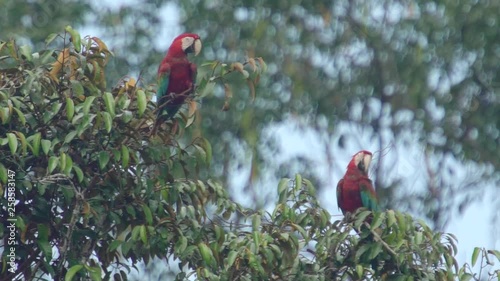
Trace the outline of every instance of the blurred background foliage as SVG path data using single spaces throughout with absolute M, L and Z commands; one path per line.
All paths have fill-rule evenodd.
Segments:
M 230 111 L 221 111 L 225 98 L 223 87 L 217 86 L 213 94 L 203 98 L 196 125 L 203 136 L 211 140 L 215 157 L 208 174 L 223 180 L 226 186 L 235 187 L 231 178 L 235 176 L 248 175 L 243 191 L 251 197 L 251 204 L 260 207 L 265 206 L 278 178 L 297 170 L 308 170 L 302 173 L 314 180 L 318 188 L 333 188 L 338 179 L 333 178 L 331 183 L 315 174 L 314 159 L 321 159 L 342 172 L 346 164 L 338 156 L 355 142 L 364 147 L 356 130 L 345 132 L 337 130 L 341 124 L 359 128 L 369 136 L 371 147 L 377 147 L 380 152 L 372 176 L 386 207 L 412 211 L 425 215 L 436 229 L 443 229 L 456 207 L 461 212 L 475 198 L 479 198 L 488 184 L 499 186 L 500 152 L 499 148 L 499 47 L 498 13 L 500 2 L 494 1 L 453 0 L 431 1 L 393 0 L 376 1 L 359 0 L 317 1 L 199 1 L 130 1 L 104 8 L 98 1 L 24 1 L 2 0 L 2 37 L 13 37 L 40 46 L 48 34 L 58 31 L 67 23 L 77 27 L 91 25 L 99 29 L 116 56 L 108 65 L 108 84 L 115 85 L 122 76 L 142 73 L 143 83 L 154 83 L 157 66 L 175 34 L 164 37 L 166 28 L 191 31 L 201 34 L 204 46 L 199 63 L 209 60 L 244 62 L 248 57 L 263 57 L 268 65 L 267 75 L 260 80 L 253 103 L 245 80 L 231 81 L 233 96 Z M 314 131 L 325 143 L 325 152 L 276 165 L 273 160 L 280 148 L 272 134 L 266 134 L 270 128 L 291 123 L 304 133 Z M 415 148 L 425 155 L 425 161 L 420 168 L 425 171 L 425 180 L 411 190 L 404 187 L 404 178 L 389 177 L 395 164 L 384 159 L 383 154 L 397 154 L 398 158 L 410 157 L 405 152 Z M 455 175 L 465 171 L 467 176 L 465 181 Z M 455 163 L 468 167 L 460 170 Z M 459 201 L 444 200 L 453 197 Z

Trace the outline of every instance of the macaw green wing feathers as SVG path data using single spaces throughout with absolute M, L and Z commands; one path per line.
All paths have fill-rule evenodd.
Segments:
M 160 101 L 161 98 L 166 95 L 169 83 L 169 74 L 171 73 L 167 72 L 169 73 L 160 73 L 158 77 L 158 87 L 156 95 L 157 97 L 157 101 Z
M 163 112 L 165 108 L 165 103 L 168 101 L 164 98 L 167 94 L 167 90 L 169 85 L 170 71 L 170 65 L 167 63 L 165 63 L 160 66 L 158 73 L 157 81 L 158 85 L 157 92 L 156 94 L 158 107 L 157 112 L 158 116 L 160 116 Z
M 378 201 L 377 196 L 372 186 L 372 184 L 370 180 L 362 180 L 360 184 L 360 194 L 363 207 L 365 207 L 372 211 L 379 211 Z

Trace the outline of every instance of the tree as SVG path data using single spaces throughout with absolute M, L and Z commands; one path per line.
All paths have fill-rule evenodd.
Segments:
M 162 129 L 158 136 L 148 134 L 154 117 L 153 86 L 139 79 L 126 77 L 110 90 L 106 85 L 106 67 L 111 55 L 105 43 L 97 37 L 82 37 L 69 25 L 63 34 L 50 36 L 46 42 L 61 41 L 62 49 L 46 49 L 34 52 L 27 46 L 17 46 L 14 41 L 2 42 L 0 48 L 5 67 L 0 72 L 0 189 L 5 196 L 0 199 L 2 220 L 14 224 L 0 227 L 3 239 L 2 280 L 23 280 L 46 279 L 65 280 L 104 279 L 127 280 L 128 270 L 140 261 L 147 263 L 153 258 L 175 257 L 190 270 L 179 273 L 176 278 L 183 281 L 188 274 L 206 280 L 240 280 L 269 279 L 281 280 L 392 279 L 410 278 L 448 280 L 457 277 L 467 279 L 475 278 L 466 264 L 460 269 L 454 258 L 456 243 L 453 235 L 434 232 L 422 221 L 392 210 L 380 213 L 360 212 L 350 219 L 332 221 L 329 213 L 318 205 L 313 184 L 299 175 L 292 179 L 283 179 L 278 186 L 278 201 L 272 213 L 245 208 L 231 200 L 224 186 L 203 172 L 219 154 L 213 154 L 209 139 L 200 134 L 195 103 L 190 101 L 188 110 Z M 224 85 L 240 78 L 252 87 L 266 64 L 260 59 L 249 59 L 246 64 L 211 62 L 202 66 L 211 70 L 201 77 L 198 91 L 205 92 L 210 81 L 220 81 Z M 500 252 L 477 249 L 472 258 L 473 265 L 481 253 L 488 263 L 495 257 L 500 260 Z M 497 270 L 488 278 L 496 278 L 500 274 Z M 9 241 L 17 242 L 13 248 Z

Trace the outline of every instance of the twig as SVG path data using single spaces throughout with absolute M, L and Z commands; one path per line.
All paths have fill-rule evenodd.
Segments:
M 65 181 L 69 182 L 75 191 L 76 197 L 75 195 L 76 200 L 75 204 L 70 221 L 68 225 L 68 231 L 64 237 L 63 236 L 63 241 L 62 246 L 59 247 L 60 257 L 61 257 L 60 262 L 58 266 L 58 271 L 61 272 L 65 263 L 68 251 L 71 247 L 71 238 L 79 215 L 81 210 L 82 203 L 84 198 L 83 194 L 66 175 L 60 173 L 45 177 L 38 182 L 43 183 L 54 183 L 60 181 Z
M 364 222 L 364 225 L 368 228 L 375 238 L 376 241 L 382 244 L 383 247 L 388 251 L 395 257 L 397 257 L 397 255 L 395 251 L 384 241 L 383 240 L 378 233 L 377 233 L 373 230 L 370 229 L 370 225 L 366 222 Z

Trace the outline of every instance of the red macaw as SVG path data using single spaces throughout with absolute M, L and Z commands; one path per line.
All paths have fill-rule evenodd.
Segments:
M 175 115 L 189 95 L 194 92 L 196 79 L 197 69 L 196 65 L 188 61 L 187 53 L 194 53 L 195 57 L 201 51 L 202 45 L 199 35 L 191 33 L 184 33 L 175 38 L 170 46 L 166 55 L 159 66 L 157 78 L 158 78 L 157 101 L 158 105 L 157 114 L 157 119 L 155 127 L 165 120 L 171 119 Z
M 348 212 L 353 213 L 359 208 L 364 207 L 375 212 L 379 210 L 377 195 L 371 181 L 368 177 L 368 170 L 372 157 L 372 153 L 366 150 L 362 150 L 354 155 L 347 167 L 347 170 L 344 176 L 339 182 L 337 186 L 337 200 L 338 206 L 344 215 Z

